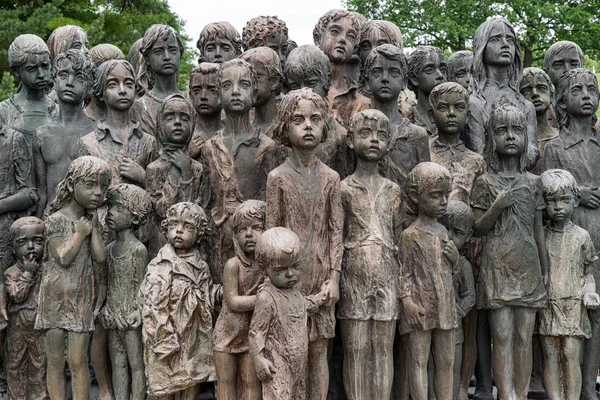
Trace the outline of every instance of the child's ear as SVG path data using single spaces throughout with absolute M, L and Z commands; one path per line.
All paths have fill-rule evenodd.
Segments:
M 419 86 L 418 77 L 411 73 L 408 74 L 408 79 L 412 86 L 414 86 L 417 90 Z
M 435 124 L 435 118 L 434 120 L 433 110 L 430 108 L 428 108 L 428 113 L 427 111 L 429 119 L 432 124 Z
M 72 177 L 68 177 L 66 180 L 66 187 L 69 193 L 73 193 L 74 188 L 74 184 L 73 179 Z
M 132 225 L 136 226 L 140 226 L 142 221 L 140 217 L 141 216 L 136 215 L 132 215 Z
M 270 91 L 273 92 L 277 91 L 277 90 L 281 83 L 277 76 L 272 75 L 269 79 L 270 87 Z
M 346 136 L 346 142 L 348 147 L 353 150 L 354 149 L 353 142 L 353 135 L 350 133 L 349 132 Z
M 574 200 L 575 202 L 574 207 L 578 207 L 580 203 L 581 197 L 582 196 L 575 196 L 575 200 Z

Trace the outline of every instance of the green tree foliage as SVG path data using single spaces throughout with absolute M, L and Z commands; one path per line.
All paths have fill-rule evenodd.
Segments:
M 147 28 L 154 24 L 168 24 L 181 34 L 183 43 L 188 43 L 189 38 L 183 34 L 184 22 L 170 10 L 167 0 L 17 0 L 0 0 L 0 73 L 10 71 L 8 60 L 8 49 L 12 41 L 19 35 L 25 33 L 35 34 L 46 40 L 54 29 L 67 24 L 76 25 L 85 29 L 91 46 L 103 43 L 111 43 L 117 46 L 127 55 L 130 47 L 136 40 L 142 37 Z M 187 79 L 197 57 L 194 50 L 186 49 L 182 62 L 180 73 L 180 88 L 185 89 Z M 6 78 L 4 74 L 0 83 L 0 98 L 4 93 Z
M 598 10 L 600 6 L 600 0 L 510 0 L 506 1 L 484 0 L 346 0 L 347 9 L 358 12 L 371 19 L 384 19 L 394 23 L 400 27 L 407 47 L 414 47 L 422 45 L 434 45 L 451 52 L 471 48 L 473 35 L 477 27 L 490 16 L 505 16 L 515 26 L 522 49 L 524 66 L 541 65 L 545 50 L 554 42 L 560 40 L 570 40 L 579 44 L 587 55 L 594 59 L 600 58 L 600 24 Z

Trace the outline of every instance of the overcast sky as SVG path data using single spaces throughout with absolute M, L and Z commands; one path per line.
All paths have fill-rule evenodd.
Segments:
M 195 0 L 168 0 L 172 10 L 185 21 L 185 31 L 194 41 L 189 45 L 194 47 L 201 30 L 207 23 L 224 20 L 229 22 L 241 33 L 247 21 L 254 17 L 263 15 L 268 16 L 276 16 L 286 22 L 289 38 L 295 41 L 300 45 L 305 44 L 313 44 L 312 31 L 319 17 L 331 9 L 343 8 L 340 0 Z

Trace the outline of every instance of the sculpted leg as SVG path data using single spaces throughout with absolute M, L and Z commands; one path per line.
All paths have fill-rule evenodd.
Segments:
M 533 360 L 532 353 L 532 343 L 536 314 L 536 309 L 521 307 L 513 307 L 514 323 L 514 340 L 513 344 L 514 376 L 514 383 L 516 399 L 527 399 L 530 379 L 532 371 Z
M 326 400 L 329 382 L 328 359 L 328 339 L 320 339 L 309 343 L 308 373 L 307 392 L 307 398 L 313 400 Z
M 452 400 L 453 387 L 455 339 L 455 329 L 448 330 L 434 329 L 432 332 L 432 344 L 435 367 L 434 374 L 434 389 L 437 400 Z
M 396 321 L 369 321 L 373 327 L 372 331 L 374 334 L 372 338 L 372 342 L 370 346 L 372 350 L 371 355 L 370 362 L 373 367 L 374 377 L 371 382 L 371 394 L 370 398 L 375 399 L 390 399 L 391 387 L 393 376 L 393 345 Z M 367 377 L 367 384 L 369 384 L 368 375 Z
M 562 349 L 563 354 L 565 390 L 566 400 L 578 400 L 581 392 L 581 360 L 583 345 L 583 340 L 576 337 L 563 337 L 564 345 Z
M 514 396 L 514 362 L 513 355 L 514 321 L 513 313 L 511 307 L 503 307 L 499 309 L 488 310 L 490 330 L 493 343 L 492 358 L 492 368 L 499 396 L 504 400 L 517 400 Z
M 55 400 L 65 399 L 66 396 L 64 370 L 65 358 L 64 351 L 64 347 L 66 332 L 60 329 L 53 329 L 46 332 L 44 338 L 47 362 L 47 386 L 50 399 Z
M 592 335 L 590 339 L 585 340 L 584 347 L 582 374 L 582 389 L 581 400 L 596 400 L 597 398 L 595 388 L 596 379 L 597 375 L 600 356 L 600 310 L 589 310 L 588 313 L 592 330 Z
M 339 320 L 344 349 L 343 366 L 343 373 L 344 389 L 349 400 L 357 400 L 366 398 L 367 388 L 370 379 L 374 379 L 375 374 L 374 365 L 369 363 L 370 344 L 369 342 L 374 336 L 370 325 L 371 321 L 345 320 Z
M 112 368 L 112 379 L 114 386 L 114 394 L 116 400 L 129 400 L 129 372 L 127 360 L 127 355 L 125 345 L 122 338 L 116 329 L 111 329 L 107 331 L 108 339 L 108 345 Z
M 88 400 L 90 389 L 90 376 L 88 368 L 88 359 L 87 352 L 89 341 L 89 333 L 82 333 L 68 332 L 68 344 L 67 348 L 68 358 L 68 364 L 72 374 L 72 384 L 73 400 Z
M 107 335 L 106 331 L 101 324 L 97 323 L 92 336 L 91 357 L 92 364 L 100 391 L 100 400 L 110 400 L 114 399 L 111 378 L 109 371 L 109 364 L 107 348 Z
M 142 335 L 141 330 L 129 330 L 125 332 L 125 342 L 131 375 L 131 391 L 133 400 L 144 400 L 146 397 L 146 385 L 143 358 L 143 354 Z
M 218 384 L 217 385 L 217 392 L 219 400 L 237 400 L 237 364 L 236 355 L 215 351 L 213 354 L 217 377 Z
M 249 352 L 248 352 L 237 355 L 242 387 L 242 398 L 249 400 L 262 400 L 262 386 L 260 381 L 257 376 L 252 357 Z
M 561 380 L 561 376 L 559 360 L 559 355 L 561 344 L 560 337 L 540 335 L 540 342 L 542 346 L 544 363 L 543 362 L 544 380 L 544 384 L 547 394 L 549 400 L 558 400 L 562 398 Z
M 429 359 L 432 333 L 431 331 L 411 331 L 408 335 L 409 373 L 408 371 L 410 393 L 411 400 L 428 400 L 428 383 L 427 364 Z

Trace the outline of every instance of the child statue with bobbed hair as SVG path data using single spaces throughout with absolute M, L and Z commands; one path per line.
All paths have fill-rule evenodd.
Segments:
M 201 54 L 197 64 L 205 62 L 221 64 L 222 63 L 238 57 L 242 52 L 242 40 L 239 33 L 229 22 L 222 21 L 208 23 L 200 33 L 196 46 Z

